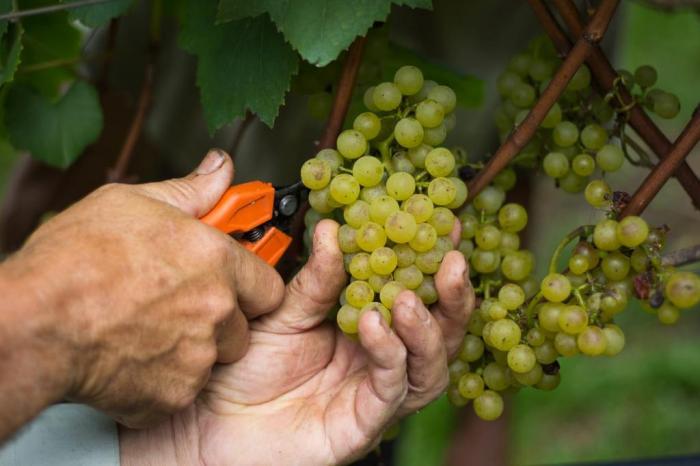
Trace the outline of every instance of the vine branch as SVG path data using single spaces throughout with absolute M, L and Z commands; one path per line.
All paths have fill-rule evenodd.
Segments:
M 7 13 L 0 15 L 0 21 L 16 21 L 16 20 L 24 17 L 45 14 L 92 5 L 111 2 L 116 0 L 81 0 L 75 2 L 51 5 Z
M 586 29 L 553 77 L 551 81 L 524 120 L 508 137 L 485 166 L 469 184 L 469 196 L 472 200 L 521 150 L 533 136 L 540 124 L 566 87 L 574 74 L 600 42 L 606 31 L 619 0 L 605 0 L 593 17 Z M 528 0 L 531 5 L 535 4 L 539 0 Z
M 685 158 L 700 140 L 700 105 L 695 110 L 692 117 L 683 130 L 664 159 L 656 165 L 646 177 L 625 207 L 620 216 L 639 215 L 648 205 L 662 187 L 684 161 Z
M 662 256 L 661 264 L 665 266 L 681 266 L 700 261 L 700 244 L 686 248 L 670 252 Z
M 625 87 L 620 85 L 617 89 L 624 103 L 632 103 L 628 113 L 630 125 L 651 150 L 652 150 L 661 161 L 670 151 L 672 144 L 664 134 L 654 123 L 641 106 L 637 105 Z M 587 60 L 588 65 L 595 80 L 604 94 L 614 89 L 618 74 L 600 48 L 596 47 Z M 531 5 L 542 25 L 560 53 L 567 53 L 570 48 L 570 42 L 564 35 L 556 21 L 541 1 L 530 1 Z M 683 162 L 674 175 L 688 194 L 695 208 L 700 210 L 700 181 L 687 163 Z M 577 7 L 572 0 L 554 0 L 554 4 L 573 37 L 580 37 L 582 30 L 582 24 Z

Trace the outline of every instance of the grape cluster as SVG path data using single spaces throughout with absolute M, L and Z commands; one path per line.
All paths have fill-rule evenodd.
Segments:
M 397 70 L 393 82 L 384 82 L 369 88 L 364 95 L 364 102 L 369 111 L 359 114 L 354 120 L 351 129 L 346 129 L 338 136 L 335 149 L 324 149 L 302 165 L 301 174 L 302 183 L 310 189 L 309 200 L 311 208 L 306 215 L 306 241 L 308 245 L 316 223 L 323 217 L 333 217 L 341 223 L 338 234 L 339 245 L 344 255 L 345 268 L 352 280 L 341 295 L 336 318 L 339 328 L 348 335 L 356 335 L 360 315 L 368 310 L 379 311 L 387 322 L 391 324 L 391 309 L 395 298 L 404 289 L 411 289 L 428 305 L 438 300 L 433 276 L 437 271 L 445 253 L 454 248 L 450 235 L 455 227 L 456 219 L 452 210 L 460 207 L 467 198 L 467 186 L 457 175 L 457 159 L 451 150 L 441 146 L 449 129 L 454 125 L 455 93 L 451 88 L 424 79 L 422 72 L 414 66 L 404 66 Z

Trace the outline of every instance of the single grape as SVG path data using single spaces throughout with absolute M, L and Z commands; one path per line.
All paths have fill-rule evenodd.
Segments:
M 481 376 L 474 373 L 468 373 L 459 378 L 458 388 L 461 395 L 466 398 L 471 399 L 477 398 L 479 396 L 484 392 L 484 382 Z
M 457 359 L 448 365 L 449 381 L 454 384 L 457 384 L 462 376 L 470 372 L 470 366 L 467 362 Z
M 472 204 L 477 211 L 483 211 L 487 214 L 496 214 L 502 205 L 505 199 L 505 192 L 502 190 L 494 186 L 487 186 L 475 197 Z
M 537 384 L 541 381 L 544 374 L 541 364 L 535 364 L 531 370 L 527 372 L 523 373 L 513 372 L 513 376 L 516 381 L 522 385 L 527 386 L 533 386 Z
M 333 178 L 330 184 L 330 195 L 332 199 L 341 204 L 347 205 L 353 203 L 358 198 L 360 191 L 360 186 L 356 178 L 348 174 L 339 174 Z
M 649 228 L 646 222 L 641 217 L 635 216 L 627 216 L 618 223 L 616 231 L 617 238 L 620 244 L 629 248 L 633 248 L 643 243 L 647 239 L 649 232 Z
M 507 309 L 512 311 L 520 307 L 525 302 L 525 294 L 520 286 L 510 283 L 512 284 L 506 284 L 502 286 L 498 293 L 498 299 Z
M 595 123 L 591 123 L 584 127 L 580 135 L 581 141 L 586 148 L 593 150 L 599 150 L 605 145 L 608 139 L 607 130 L 601 126 Z
M 381 111 L 390 111 L 395 109 L 400 105 L 402 97 L 401 91 L 399 89 L 394 83 L 384 82 L 374 87 L 372 98 L 374 106 Z
M 663 118 L 670 119 L 675 117 L 680 112 L 680 100 L 673 94 L 665 92 L 661 92 L 654 97 L 653 102 L 653 112 Z
M 601 268 L 606 277 L 610 280 L 613 281 L 623 280 L 628 275 L 630 268 L 630 262 L 628 257 L 618 251 L 614 251 L 604 257 L 601 262 Z
M 406 200 L 415 192 L 415 179 L 411 174 L 401 172 L 392 174 L 387 180 L 386 185 L 387 193 L 396 200 Z
M 642 272 L 646 270 L 649 266 L 651 262 L 647 254 L 643 248 L 636 248 L 630 257 L 630 264 L 634 271 L 638 272 Z
M 478 219 L 466 211 L 459 214 L 459 219 L 461 223 L 461 237 L 464 239 L 470 239 L 474 237 L 476 233 L 479 223 Z
M 526 345 L 522 344 L 516 345 L 508 351 L 507 359 L 509 368 L 516 373 L 526 373 L 533 369 L 537 362 L 533 349 Z
M 437 102 L 443 106 L 445 115 L 451 113 L 455 108 L 457 102 L 457 98 L 455 93 L 450 87 L 442 85 L 438 85 L 429 90 L 427 98 Z
M 502 351 L 507 351 L 517 345 L 521 338 L 521 331 L 519 326 L 513 321 L 509 319 L 503 319 L 493 322 L 489 336 L 490 341 L 494 347 Z
M 486 274 L 494 272 L 498 269 L 501 257 L 499 252 L 496 250 L 492 250 L 488 251 L 477 248 L 471 253 L 470 262 L 475 271 L 481 274 Z
M 497 90 L 502 97 L 508 97 L 517 86 L 523 83 L 522 79 L 517 73 L 510 71 L 505 71 L 499 75 L 496 82 L 496 86 Z
M 587 261 L 589 270 L 594 269 L 598 264 L 600 259 L 599 254 L 596 248 L 590 243 L 586 241 L 579 241 L 574 248 L 572 254 L 576 255 L 580 255 L 584 257 Z
M 553 340 L 547 340 L 539 346 L 535 347 L 534 350 L 537 361 L 541 364 L 550 364 L 554 362 L 560 356 L 556 349 Z
M 537 81 L 543 81 L 547 80 L 551 78 L 553 74 L 555 66 L 551 61 L 544 58 L 535 56 L 531 61 L 530 66 L 528 72 L 531 78 Z
M 472 241 L 470 240 L 461 239 L 459 243 L 458 242 L 457 250 L 463 254 L 466 259 L 470 258 L 473 252 L 475 247 Z
M 675 306 L 682 309 L 687 309 L 696 305 L 700 300 L 700 277 L 692 272 L 682 271 L 674 271 L 666 282 L 665 289 L 664 288 L 666 298 Z
M 567 277 L 558 273 L 550 273 L 541 281 L 541 290 L 544 297 L 551 302 L 563 302 L 570 295 L 571 289 L 571 285 Z
M 397 211 L 388 216 L 384 225 L 384 229 L 390 240 L 396 243 L 407 243 L 415 237 L 417 230 L 417 225 L 413 216 L 407 212 Z
M 354 159 L 358 158 L 367 152 L 368 146 L 367 140 L 361 132 L 354 130 L 346 130 L 341 132 L 336 141 L 336 145 L 341 155 L 348 159 Z
M 356 308 L 360 309 L 367 304 L 372 302 L 374 296 L 374 292 L 366 281 L 356 280 L 348 285 L 345 290 L 345 297 L 348 304 Z
M 461 348 L 459 354 L 459 359 L 460 359 L 466 362 L 473 362 L 478 360 L 483 355 L 485 347 L 482 339 L 477 336 L 471 334 L 467 334 L 462 342 Z
M 315 159 L 316 158 L 307 160 L 302 166 L 301 171 L 301 179 L 303 184 L 310 189 L 317 190 L 324 188 L 329 184 L 331 177 L 331 167 L 329 163 L 323 160 Z
M 573 335 L 579 334 L 585 329 L 588 324 L 588 316 L 585 310 L 577 305 L 568 305 L 560 312 L 558 320 L 559 326 L 563 332 Z
M 585 177 L 592 175 L 595 170 L 595 159 L 587 153 L 582 153 L 575 156 L 571 163 L 571 168 L 574 173 L 580 176 Z
M 356 160 L 353 165 L 352 172 L 354 177 L 361 186 L 368 187 L 377 185 L 381 180 L 384 172 L 384 168 L 381 162 L 378 158 L 371 156 L 363 156 Z
M 452 182 L 456 190 L 454 200 L 445 206 L 449 209 L 459 209 L 465 202 L 468 196 L 468 189 L 466 184 L 460 178 L 454 177 L 447 178 Z
M 358 333 L 358 326 L 360 310 L 348 304 L 344 304 L 339 310 L 336 316 L 337 324 L 344 333 L 349 334 L 354 334 Z
M 567 174 L 558 180 L 559 187 L 564 191 L 568 193 L 578 193 L 584 191 L 585 188 L 588 182 L 588 177 L 583 177 L 578 175 L 572 171 L 569 171 Z
M 433 100 L 425 100 L 420 102 L 416 108 L 415 115 L 418 122 L 425 128 L 434 128 L 440 125 L 443 121 L 445 117 L 444 107 L 439 103 Z
M 577 141 L 579 137 L 579 133 L 578 129 L 574 123 L 570 121 L 562 121 L 553 128 L 552 137 L 554 141 L 558 146 L 565 147 L 573 146 Z
M 514 169 L 509 166 L 498 173 L 495 177 L 493 181 L 494 186 L 499 189 L 505 192 L 509 191 L 514 188 L 517 181 L 517 175 Z
M 604 172 L 613 172 L 618 170 L 624 163 L 624 153 L 620 147 L 610 144 L 605 144 L 596 154 L 596 163 Z
M 433 214 L 434 208 L 432 201 L 424 194 L 412 194 L 402 205 L 402 210 L 409 213 L 413 216 L 417 223 L 427 222 Z
M 535 100 L 536 92 L 534 87 L 524 82 L 520 82 L 514 86 L 510 94 L 510 101 L 515 105 L 520 108 L 528 108 L 532 106 Z
M 393 272 L 397 265 L 398 260 L 394 251 L 388 247 L 380 247 L 382 248 L 375 249 L 368 258 L 368 264 L 373 272 L 380 275 L 387 275 Z
M 434 227 L 427 223 L 422 223 L 417 225 L 415 235 L 409 242 L 410 247 L 419 252 L 424 252 L 433 248 L 437 240 L 437 233 Z
M 391 161 L 392 167 L 395 172 L 405 172 L 411 174 L 415 172 L 416 168 L 411 162 L 406 152 L 402 151 L 393 154 Z
M 370 220 L 370 205 L 366 202 L 362 200 L 356 200 L 355 202 L 346 206 L 343 211 L 343 217 L 346 223 L 354 228 L 358 228 Z
M 418 93 L 413 95 L 409 97 L 409 101 L 414 104 L 418 103 L 428 98 L 428 94 L 434 87 L 438 85 L 435 81 L 429 80 L 424 80 L 423 85 Z
M 621 352 L 625 345 L 625 336 L 621 328 L 614 324 L 606 324 L 603 330 L 606 342 L 605 353 L 608 356 L 613 356 Z
M 410 160 L 416 168 L 423 169 L 425 168 L 425 160 L 428 154 L 432 149 L 432 147 L 425 144 L 424 144 L 408 150 L 408 156 Z
M 423 273 L 419 270 L 415 264 L 407 267 L 399 268 L 395 269 L 394 274 L 394 279 L 401 283 L 409 289 L 414 290 L 419 287 L 424 278 Z
M 420 69 L 414 66 L 406 65 L 397 70 L 394 76 L 394 83 L 403 95 L 411 96 L 418 93 L 421 89 L 423 87 L 424 81 L 423 75 Z
M 527 331 L 526 340 L 528 344 L 534 348 L 540 346 L 545 343 L 546 339 L 545 333 L 541 329 L 534 327 Z
M 455 166 L 455 159 L 452 153 L 448 149 L 440 147 L 431 150 L 427 155 L 425 161 L 425 167 L 429 174 L 434 177 L 446 177 L 451 174 Z
M 347 254 L 359 252 L 360 248 L 356 241 L 357 234 L 357 230 L 348 225 L 341 225 L 338 231 L 338 239 L 339 247 L 341 251 Z
M 391 275 L 381 275 L 373 273 L 367 280 L 371 287 L 375 293 L 379 293 L 384 286 L 391 280 Z
M 370 220 L 383 226 L 389 216 L 395 212 L 399 211 L 399 204 L 395 199 L 387 195 L 376 197 L 369 205 L 369 212 Z
M 447 178 L 439 177 L 434 179 L 429 183 L 428 190 L 428 196 L 435 205 L 441 206 L 450 204 L 456 198 L 456 186 Z
M 566 175 L 569 171 L 569 162 L 567 156 L 560 152 L 549 152 L 544 158 L 542 164 L 543 169 L 547 175 L 552 178 L 560 178 Z
M 585 64 L 580 66 L 578 70 L 574 74 L 569 82 L 567 86 L 567 90 L 572 91 L 581 91 L 589 87 L 591 79 L 591 75 L 590 71 Z
M 608 184 L 603 179 L 596 179 L 598 180 L 593 180 L 586 186 L 584 194 L 586 200 L 592 207 L 600 208 L 610 204 L 612 196 L 612 191 Z
M 445 125 L 446 118 L 441 124 L 433 128 L 424 128 L 423 139 L 423 143 L 430 146 L 437 146 L 443 143 L 446 138 L 447 134 L 447 129 Z
M 534 264 L 528 255 L 522 251 L 517 251 L 505 254 L 501 266 L 501 270 L 503 274 L 507 279 L 515 281 L 524 280 L 532 271 Z
M 532 60 L 532 58 L 529 54 L 522 52 L 524 53 L 519 53 L 513 56 L 509 62 L 508 69 L 514 71 L 518 75 L 524 77 L 528 75 L 528 71 Z
M 501 241 L 501 232 L 495 225 L 487 224 L 479 227 L 476 233 L 475 240 L 477 246 L 483 250 L 492 250 L 498 248 Z
M 401 283 L 397 281 L 389 281 L 384 285 L 379 293 L 381 303 L 389 309 L 392 309 L 394 301 L 400 292 L 407 288 Z
M 486 385 L 493 390 L 497 390 L 499 391 L 504 390 L 510 386 L 512 376 L 509 369 L 503 365 L 501 365 L 496 362 L 491 362 L 483 369 L 482 376 Z
M 367 88 L 363 96 L 363 102 L 366 108 L 373 112 L 381 110 L 375 105 L 374 100 L 374 96 L 375 86 L 370 86 L 372 87 Z
M 618 221 L 610 219 L 603 219 L 595 226 L 593 236 L 594 243 L 597 248 L 604 251 L 613 251 L 619 249 L 620 243 L 617 234 Z
M 553 390 L 559 386 L 560 382 L 560 373 L 552 374 L 543 373 L 541 381 L 535 385 L 535 387 L 542 390 L 549 391 Z
M 528 217 L 526 209 L 521 205 L 514 203 L 509 203 L 500 208 L 498 215 L 498 222 L 502 229 L 507 232 L 514 233 L 521 231 L 527 225 Z
M 360 198 L 364 201 L 370 204 L 375 198 L 388 194 L 384 185 L 380 183 L 378 185 L 370 187 L 366 187 L 362 188 L 360 194 Z
M 372 274 L 372 270 L 370 266 L 370 254 L 364 253 L 360 253 L 354 254 L 350 262 L 348 269 L 349 273 L 356 279 L 361 280 L 368 280 Z
M 433 276 L 424 276 L 423 280 L 419 286 L 414 290 L 415 293 L 421 300 L 425 305 L 429 305 L 437 302 L 438 298 L 437 290 L 435 284 Z
M 541 123 L 541 127 L 549 129 L 556 127 L 561 121 L 562 117 L 562 111 L 560 105 L 556 102 L 550 109 Z
M 679 309 L 669 302 L 665 301 L 657 310 L 657 315 L 659 322 L 665 325 L 672 325 L 676 323 L 680 317 L 680 313 Z
M 489 306 L 487 313 L 490 320 L 494 321 L 498 320 L 503 319 L 508 315 L 508 309 L 500 301 L 496 301 Z
M 361 249 L 367 252 L 372 252 L 377 249 L 384 246 L 386 242 L 386 235 L 384 229 L 378 224 L 374 222 L 367 222 L 357 230 L 356 241 Z
M 635 82 L 639 84 L 643 88 L 648 88 L 652 86 L 656 83 L 657 79 L 657 72 L 655 68 L 649 65 L 642 65 L 637 68 L 634 73 L 634 78 Z
M 477 336 L 481 336 L 486 322 L 480 317 L 479 313 L 473 313 L 469 321 L 468 325 L 468 329 L 469 333 Z
M 619 291 L 620 290 L 609 290 L 602 296 L 600 305 L 601 311 L 606 315 L 612 316 L 624 310 L 627 304 L 627 294 Z
M 438 236 L 442 236 L 450 234 L 454 227 L 455 221 L 455 217 L 451 210 L 443 207 L 438 207 L 433 209 L 433 213 L 428 220 L 428 222 L 435 230 Z
M 392 319 L 391 312 L 382 304 L 378 302 L 371 302 L 366 304 L 361 308 L 360 313 L 360 319 L 363 313 L 370 312 L 378 312 L 381 316 L 387 326 L 391 326 Z
M 579 254 L 575 254 L 570 257 L 568 262 L 568 266 L 570 271 L 575 274 L 580 275 L 584 273 L 589 269 L 589 265 L 588 261 L 585 256 Z
M 520 249 L 520 239 L 517 234 L 504 231 L 501 231 L 501 241 L 499 246 L 499 250 L 505 255 L 509 252 L 514 252 Z
M 310 191 L 308 199 L 310 204 L 313 209 L 321 213 L 326 214 L 332 212 L 333 210 L 341 205 L 331 198 L 330 189 L 327 185 L 325 188 L 318 190 L 314 190 Z
M 412 148 L 420 146 L 423 141 L 424 133 L 423 127 L 415 118 L 403 118 L 397 122 L 394 129 L 394 136 L 397 142 L 402 146 L 406 148 Z
M 372 112 L 365 112 L 358 115 L 353 122 L 353 129 L 362 133 L 367 140 L 371 140 L 378 136 L 381 129 L 381 122 L 378 116 Z
M 471 400 L 462 397 L 456 385 L 450 385 L 447 390 L 447 397 L 450 403 L 451 404 L 456 407 L 463 407 L 467 405 Z
M 456 116 L 455 112 L 448 114 L 444 119 L 442 124 L 447 132 L 451 131 L 455 128 L 457 120 L 456 121 Z
M 341 154 L 334 149 L 326 148 L 328 149 L 323 149 L 316 154 L 315 158 L 327 162 L 331 168 L 333 174 L 337 173 L 339 169 L 343 164 L 344 160 Z
M 554 341 L 554 345 L 557 352 L 561 355 L 567 357 L 573 356 L 579 353 L 578 344 L 577 346 L 576 336 L 561 332 L 556 334 Z
M 398 267 L 406 267 L 414 263 L 416 258 L 416 252 L 407 244 L 397 244 L 392 247 L 397 256 L 397 263 Z

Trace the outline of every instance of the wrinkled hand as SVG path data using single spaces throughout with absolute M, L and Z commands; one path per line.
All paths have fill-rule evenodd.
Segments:
M 363 455 L 378 442 L 384 429 L 393 421 L 424 406 L 443 392 L 448 381 L 447 357 L 456 353 L 475 301 L 463 255 L 457 252 L 447 254 L 435 279 L 440 299 L 429 312 L 413 292 L 404 291 L 396 299 L 393 311 L 393 330 L 386 326 L 378 313 L 372 311 L 362 315 L 359 325 L 359 343 L 344 336 L 324 317 L 335 303 L 345 282 L 342 255 L 337 244 L 337 224 L 326 219 L 316 226 L 312 257 L 287 287 L 285 298 L 279 309 L 250 323 L 251 337 L 249 352 L 236 364 L 216 367 L 209 383 L 193 407 L 151 432 L 122 432 L 122 464 L 153 464 L 322 465 L 344 463 Z M 164 458 L 165 444 L 175 445 Z
M 45 306 L 58 317 L 48 337 L 64 345 L 57 355 L 70 355 L 70 375 L 64 396 L 104 410 L 126 425 L 141 426 L 191 405 L 198 393 L 208 380 L 213 363 L 238 361 L 247 348 L 249 336 L 247 320 L 277 308 L 283 298 L 284 284 L 275 270 L 246 250 L 230 237 L 196 220 L 211 209 L 230 184 L 233 173 L 232 160 L 222 151 L 212 150 L 195 172 L 183 179 L 140 185 L 109 185 L 98 190 L 40 227 L 13 260 L 28 274 L 41 275 L 40 287 Z

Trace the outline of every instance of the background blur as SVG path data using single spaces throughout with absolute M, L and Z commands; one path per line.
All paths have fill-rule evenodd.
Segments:
M 687 310 L 676 327 L 662 327 L 654 316 L 632 306 L 618 319 L 627 336 L 627 348 L 613 359 L 579 357 L 562 361 L 562 383 L 553 393 L 526 389 L 513 398 L 504 420 L 489 424 L 475 419 L 470 410 L 454 410 L 442 399 L 403 423 L 401 436 L 393 444 L 382 446 L 384 458 L 393 457 L 393 464 L 402 466 L 463 465 L 530 465 L 629 459 L 700 453 L 700 339 L 700 310 Z M 434 12 L 395 9 L 390 18 L 391 39 L 433 60 L 484 80 L 486 96 L 482 108 L 460 111 L 457 126 L 447 143 L 463 145 L 474 160 L 496 149 L 497 137 L 491 114 L 497 98 L 495 79 L 510 58 L 540 31 L 528 5 L 520 0 L 479 1 L 435 0 Z M 45 212 L 60 210 L 104 181 L 106 168 L 121 147 L 143 77 L 148 10 L 141 1 L 121 22 L 109 78 L 111 94 L 104 99 L 105 130 L 99 141 L 66 173 L 44 167 L 0 145 L 0 245 L 6 254 L 17 248 Z M 196 60 L 177 46 L 174 24 L 166 29 L 157 64 L 153 104 L 130 171 L 142 181 L 186 174 L 211 145 L 231 149 L 238 123 L 209 136 L 203 121 L 194 79 Z M 616 67 L 631 69 L 649 63 L 659 70 L 659 87 L 679 95 L 682 112 L 675 120 L 657 122 L 673 140 L 700 100 L 700 12 L 685 8 L 670 11 L 651 8 L 645 1 L 623 1 L 604 43 Z M 290 95 L 273 130 L 253 120 L 236 154 L 237 181 L 263 179 L 278 183 L 292 182 L 302 161 L 313 153 L 313 142 L 321 133 L 324 123 L 310 118 L 305 97 Z M 557 191 L 549 180 L 532 180 L 530 195 L 529 243 L 543 266 L 557 241 L 576 225 L 593 222 L 598 214 L 585 206 L 584 198 Z M 667 251 L 691 245 L 700 241 L 700 218 L 675 180 L 671 180 L 644 215 L 650 223 L 671 226 Z M 633 191 L 646 172 L 627 165 L 610 183 L 616 188 Z M 699 149 L 687 161 L 700 174 Z M 90 46 L 98 47 L 105 37 L 97 37 Z

